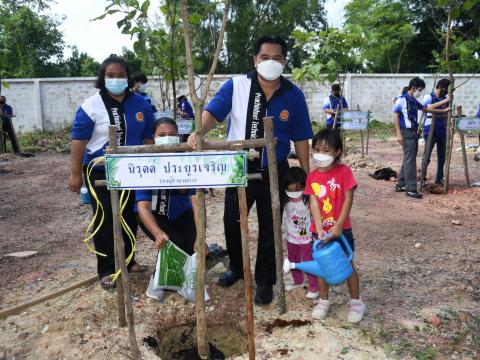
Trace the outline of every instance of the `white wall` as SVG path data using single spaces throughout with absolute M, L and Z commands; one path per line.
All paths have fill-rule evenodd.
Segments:
M 63 127 L 72 122 L 76 111 L 85 99 L 96 91 L 93 85 L 95 78 L 52 78 L 48 79 L 7 79 L 10 89 L 3 88 L 3 93 L 7 98 L 7 103 L 13 106 L 16 116 L 14 123 L 17 131 L 28 132 L 37 129 L 49 131 Z M 358 104 L 361 110 L 372 110 L 373 118 L 383 122 L 392 122 L 392 98 L 400 93 L 402 88 L 407 85 L 410 79 L 415 76 L 420 76 L 426 81 L 426 89 L 430 92 L 435 77 L 428 74 L 350 74 L 346 76 L 344 93 L 351 108 L 356 109 Z M 463 105 L 463 114 L 474 115 L 480 101 L 480 75 L 461 74 L 456 76 L 456 86 L 472 77 L 470 81 L 458 88 L 455 92 L 455 105 Z M 329 87 L 316 83 L 308 82 L 299 85 L 305 93 L 311 118 L 315 121 L 323 121 L 325 117 L 322 108 L 323 100 L 329 93 Z M 210 98 L 230 75 L 215 75 L 209 95 Z M 151 79 L 149 83 L 149 91 L 158 102 L 160 102 L 160 94 L 157 80 Z M 177 94 L 188 94 L 186 81 L 181 81 L 178 87 Z

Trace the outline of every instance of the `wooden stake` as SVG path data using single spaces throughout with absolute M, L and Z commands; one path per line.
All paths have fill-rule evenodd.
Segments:
M 117 297 L 118 317 L 119 325 L 121 327 L 127 326 L 125 310 L 124 293 L 123 283 L 121 281 L 117 281 L 117 287 L 116 291 Z M 109 125 L 109 152 L 115 153 L 117 149 L 117 130 L 115 126 Z M 114 241 L 115 271 L 118 272 L 121 268 L 119 262 L 117 243 L 118 242 Z M 95 186 L 99 186 L 98 183 L 103 180 L 98 180 L 95 182 Z M 104 179 L 105 187 L 107 182 Z
M 362 153 L 362 158 L 363 158 L 365 154 L 364 147 L 364 141 L 363 132 L 364 131 L 360 130 L 361 141 Z
M 255 358 L 254 323 L 253 302 L 253 296 L 252 279 L 250 265 L 250 257 L 248 239 L 248 212 L 246 196 L 246 192 L 244 187 L 239 187 L 238 190 L 239 205 L 241 234 L 243 263 L 244 281 L 244 285 L 246 304 L 247 330 L 249 355 L 249 360 L 254 360 Z
M 453 148 L 454 136 L 455 132 L 454 131 L 454 122 L 452 119 L 452 111 L 449 111 L 447 118 L 446 147 L 447 145 L 446 154 L 445 173 L 444 190 L 444 194 L 447 195 L 448 193 L 449 187 L 450 169 L 450 165 Z M 460 118 L 462 114 L 462 107 L 458 105 L 457 110 L 457 118 Z M 452 81 L 448 89 L 451 89 L 453 83 Z
M 132 354 L 135 359 L 140 359 L 141 355 L 136 338 L 132 305 L 129 287 L 129 277 L 126 262 L 124 244 L 120 221 L 120 208 L 118 192 L 117 190 L 110 190 L 111 201 L 112 205 L 112 213 L 114 232 L 114 236 L 116 255 L 121 271 L 120 279 L 122 283 L 125 307 L 126 317 L 128 328 L 130 347 Z
M 191 151 L 191 150 L 187 143 L 178 143 L 180 144 L 156 145 L 123 146 L 116 149 L 116 154 L 145 153 L 180 152 Z M 267 144 L 265 139 L 247 139 L 249 140 L 235 141 L 226 141 L 204 142 L 203 141 L 202 150 L 238 150 L 240 148 L 246 149 L 263 147 Z M 106 151 L 110 153 L 110 150 Z M 198 129 L 197 124 L 196 127 Z
M 76 283 L 75 283 L 63 288 L 34 299 L 30 301 L 16 305 L 14 306 L 0 311 L 0 320 L 8 317 L 14 315 L 21 313 L 23 310 L 59 296 L 83 286 L 88 285 L 98 280 L 98 275 L 93 275 Z
M 283 247 L 281 225 L 280 196 L 279 196 L 278 173 L 275 146 L 273 138 L 273 117 L 263 117 L 264 125 L 265 138 L 267 141 L 266 149 L 267 149 L 268 164 L 270 187 L 270 191 L 272 203 L 272 209 L 273 225 L 275 249 L 277 282 L 277 307 L 280 315 L 286 313 L 285 291 L 283 273 Z
M 117 296 L 119 311 L 119 322 L 122 327 L 122 320 L 126 316 L 126 320 L 128 327 L 130 345 L 130 349 L 134 358 L 139 359 L 142 357 L 137 343 L 134 324 L 133 310 L 129 287 L 129 277 L 126 263 L 124 243 L 120 219 L 120 208 L 118 192 L 117 190 L 111 190 L 110 192 L 112 211 L 112 215 L 114 235 L 115 263 L 121 270 L 120 281 L 117 281 L 117 285 L 122 285 L 117 287 Z M 117 148 L 117 128 L 113 125 L 109 125 L 109 145 L 112 152 L 114 152 Z M 121 293 L 123 296 L 123 305 L 120 297 Z M 122 310 L 126 314 L 122 315 Z
M 460 136 L 461 142 L 462 154 L 464 169 L 465 178 L 467 185 L 467 187 L 471 187 L 469 175 L 468 165 L 467 158 L 465 140 L 464 133 L 465 132 L 460 130 Z

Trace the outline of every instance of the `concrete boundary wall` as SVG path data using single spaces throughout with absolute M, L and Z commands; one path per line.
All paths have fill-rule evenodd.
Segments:
M 16 116 L 14 120 L 15 128 L 21 132 L 30 132 L 36 129 L 48 131 L 58 129 L 71 124 L 77 110 L 84 100 L 98 90 L 94 88 L 95 77 L 87 78 L 55 78 L 33 79 L 6 79 L 11 88 L 3 88 L 3 95 L 7 96 L 7 101 L 14 109 Z M 408 85 L 409 80 L 416 76 L 422 77 L 426 83 L 426 92 L 430 92 L 436 77 L 430 74 L 347 74 L 345 78 L 344 93 L 351 109 L 372 110 L 373 118 L 382 122 L 389 123 L 393 122 L 392 107 L 392 101 L 393 97 L 400 94 L 402 88 Z M 480 75 L 460 74 L 456 76 L 456 86 L 470 80 L 455 91 L 455 105 L 463 105 L 463 112 L 468 115 L 474 115 L 480 103 Z M 312 121 L 324 121 L 325 117 L 322 108 L 324 100 L 329 95 L 329 84 L 325 85 L 314 82 L 306 82 L 298 85 L 304 91 Z M 161 107 L 161 99 L 158 79 L 152 78 L 149 82 L 148 90 L 157 104 L 157 108 Z M 234 75 L 215 75 L 207 102 L 227 79 Z M 177 94 L 188 94 L 187 82 L 183 80 L 177 84 Z M 201 78 L 197 78 L 197 87 L 202 87 Z M 439 74 L 438 79 L 448 76 Z

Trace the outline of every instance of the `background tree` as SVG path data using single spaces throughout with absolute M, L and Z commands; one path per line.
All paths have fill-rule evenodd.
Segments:
M 80 52 L 77 46 L 73 46 L 71 56 L 63 62 L 63 75 L 66 76 L 72 77 L 93 76 L 97 75 L 100 64 L 86 53 Z
M 359 26 L 363 39 L 364 37 L 363 46 L 358 50 L 365 61 L 364 65 L 367 71 L 397 73 L 402 70 L 402 62 L 404 55 L 408 56 L 406 52 L 407 46 L 415 37 L 415 29 L 413 25 L 413 15 L 407 2 L 403 1 L 367 0 L 353 0 L 345 6 L 345 22 L 346 26 L 352 25 Z
M 297 30 L 292 34 L 296 41 L 296 47 L 300 48 L 307 54 L 307 58 L 301 65 L 301 67 L 293 69 L 293 75 L 294 79 L 299 81 L 312 80 L 325 84 L 326 80 L 331 83 L 339 81 L 343 91 L 342 80 L 339 75 L 351 72 L 358 72 L 362 69 L 363 61 L 359 50 L 363 45 L 363 39 L 361 30 L 359 26 L 347 26 L 343 29 L 330 28 L 324 31 L 314 32 L 305 32 Z
M 105 13 L 95 19 L 100 20 L 111 14 L 119 14 L 124 16 L 117 24 L 122 33 L 131 35 L 135 40 L 133 47 L 135 51 L 126 58 L 135 57 L 140 59 L 141 70 L 150 75 L 155 75 L 159 77 L 163 109 L 175 109 L 176 87 L 176 81 L 185 75 L 185 60 L 179 2 L 175 0 L 162 0 L 158 14 L 152 17 L 150 9 L 150 1 L 146 0 L 140 3 L 136 0 L 110 0 L 110 4 L 105 9 Z M 133 58 L 128 61 L 135 61 Z
M 326 18 L 323 0 L 233 0 L 231 13 L 227 24 L 226 33 L 225 55 L 220 60 L 225 63 L 218 70 L 225 73 L 245 73 L 252 70 L 252 60 L 253 52 L 252 45 L 258 37 L 265 35 L 277 35 L 282 37 L 286 40 L 290 50 L 288 67 L 292 68 L 300 66 L 306 55 L 301 47 L 293 47 L 295 41 L 291 36 L 294 29 L 300 29 L 307 32 L 320 30 L 326 28 Z
M 59 21 L 52 17 L 37 12 L 25 5 L 19 5 L 13 1 L 11 5 L 5 4 L 0 9 L 0 17 L 3 21 L 0 25 L 0 33 L 3 41 L 2 46 L 3 50 L 2 61 L 0 65 L 0 72 L 6 77 L 45 77 L 58 76 L 59 72 L 59 66 L 63 57 L 64 42 L 62 33 L 57 28 Z

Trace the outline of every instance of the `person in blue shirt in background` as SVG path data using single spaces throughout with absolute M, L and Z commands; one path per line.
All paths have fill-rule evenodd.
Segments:
M 6 103 L 6 97 L 2 95 L 0 98 L 0 115 L 2 122 L 2 127 L 0 130 L 4 132 L 5 136 L 6 134 L 10 140 L 13 150 L 16 155 L 20 155 L 20 148 L 16 136 L 14 128 L 12 123 L 13 111 L 12 107 Z M 3 139 L 4 144 L 1 144 L 4 149 L 6 149 L 6 137 L 4 136 Z
M 444 177 L 444 168 L 446 149 L 446 118 L 445 114 L 435 114 L 435 126 L 431 146 L 428 148 L 428 137 L 431 130 L 432 114 L 424 113 L 424 125 L 423 129 L 425 142 L 425 148 L 422 161 L 422 172 L 424 168 L 425 174 L 429 164 L 433 148 L 436 144 L 437 150 L 437 169 L 434 183 L 443 185 Z M 454 98 L 447 97 L 449 83 L 451 82 L 445 78 L 438 81 L 434 91 L 430 94 L 425 95 L 422 102 L 424 106 L 430 109 L 446 109 Z
M 182 95 L 177 98 L 177 111 L 178 115 L 182 118 L 190 119 L 194 119 L 194 112 L 192 107 L 187 99 L 186 95 Z
M 441 109 L 437 109 L 427 108 L 416 99 L 420 98 L 425 87 L 425 82 L 417 76 L 410 80 L 407 92 L 396 100 L 394 107 L 394 121 L 397 137 L 397 142 L 403 147 L 403 159 L 397 183 L 395 187 L 395 192 L 405 192 L 408 197 L 419 199 L 423 196 L 417 191 L 416 158 L 418 150 L 418 109 L 424 112 L 437 113 L 447 113 L 451 108 Z
M 158 111 L 152 101 L 151 97 L 146 93 L 148 80 L 147 76 L 144 73 L 140 71 L 135 71 L 131 76 L 131 77 L 133 84 L 132 91 L 136 92 L 144 98 L 148 103 L 151 107 L 151 108 L 154 114 Z
M 323 109 L 327 115 L 326 124 L 326 128 L 332 129 L 335 121 L 335 116 L 337 116 L 335 124 L 335 129 L 340 129 L 341 124 L 340 119 L 340 114 L 341 110 L 348 110 L 348 104 L 345 98 L 341 94 L 341 88 L 339 84 L 333 84 L 331 88 L 332 93 L 324 100 Z
M 102 223 L 100 215 L 96 217 L 94 225 L 95 232 L 93 240 L 96 251 L 107 256 L 97 255 L 97 270 L 102 288 L 107 289 L 116 287 L 111 275 L 115 273 L 115 265 L 113 223 L 110 192 L 105 186 L 99 186 L 95 185 L 95 180 L 105 180 L 105 166 L 95 166 L 90 172 L 90 163 L 93 159 L 103 156 L 109 141 L 109 126 L 114 124 L 117 128 L 117 145 L 121 146 L 150 144 L 154 143 L 152 131 L 154 120 L 154 116 L 150 107 L 141 96 L 128 90 L 132 86 L 128 63 L 122 58 L 116 55 L 110 55 L 100 66 L 95 86 L 99 91 L 85 100 L 76 113 L 72 129 L 71 160 L 71 170 L 68 182 L 68 188 L 73 192 L 79 193 L 80 189 L 83 184 L 82 171 L 86 180 L 88 178 L 96 193 L 103 210 L 104 218 Z M 138 226 L 134 209 L 135 202 L 134 193 L 130 192 L 122 215 L 135 235 Z M 128 266 L 129 272 L 145 272 L 147 268 L 136 263 L 133 256 Z M 130 255 L 132 248 L 130 240 L 126 232 L 122 229 L 125 246 L 125 256 Z M 91 204 L 94 215 L 97 210 L 97 202 L 92 200 Z
M 196 215 L 195 211 L 196 203 L 195 189 L 161 189 L 157 190 L 136 190 L 136 205 L 140 222 L 140 226 L 147 236 L 155 242 L 155 248 L 160 249 L 167 241 L 171 241 L 188 254 L 192 255 L 196 248 Z M 177 124 L 172 118 L 164 117 L 156 121 L 154 127 L 155 144 L 172 144 L 179 143 L 178 130 Z M 154 276 L 152 274 L 149 285 L 146 293 L 148 297 L 161 301 L 164 295 L 163 290 L 154 290 L 153 283 Z
M 476 117 L 480 117 L 480 105 L 479 105 L 476 115 Z
M 256 70 L 248 74 L 236 76 L 225 82 L 202 113 L 202 130 L 197 130 L 189 136 L 187 142 L 192 149 L 196 148 L 198 136 L 204 136 L 218 122 L 223 122 L 228 116 L 227 140 L 231 141 L 260 138 L 264 138 L 263 117 L 268 116 L 273 117 L 274 135 L 277 139 L 276 148 L 279 182 L 281 183 L 285 172 L 289 167 L 287 157 L 290 152 L 290 141 L 293 141 L 298 159 L 305 172 L 309 173 L 309 140 L 314 136 L 304 95 L 300 89 L 282 76 L 287 60 L 287 45 L 282 38 L 275 36 L 264 36 L 256 41 L 253 51 L 253 60 Z M 248 160 L 248 173 L 260 173 L 263 179 L 249 181 L 246 191 L 248 210 L 256 203 L 259 226 L 258 247 L 255 269 L 256 292 L 254 301 L 258 305 L 270 304 L 273 297 L 273 285 L 276 281 L 275 250 L 268 167 L 265 148 L 259 148 L 260 158 Z M 236 188 L 227 188 L 225 192 L 224 225 L 227 250 L 230 259 L 229 270 L 221 275 L 218 281 L 219 285 L 226 287 L 230 286 L 243 277 L 243 268 L 240 223 L 239 218 L 238 196 Z M 280 197 L 282 206 L 284 197 Z

